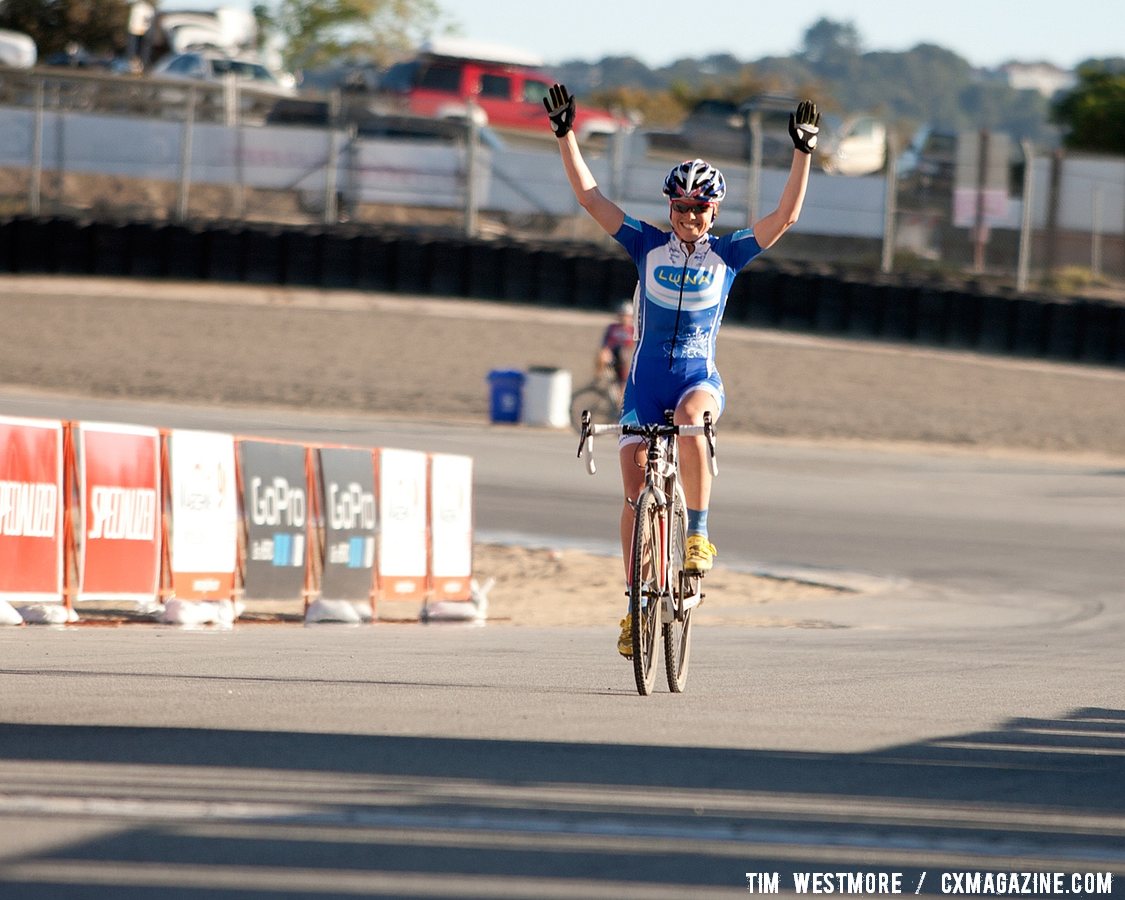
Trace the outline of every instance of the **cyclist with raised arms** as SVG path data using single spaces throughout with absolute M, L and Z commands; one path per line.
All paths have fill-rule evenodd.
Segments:
M 804 100 L 790 117 L 789 132 L 795 147 L 789 174 L 776 208 L 749 227 L 715 239 L 709 234 L 727 190 L 721 172 L 701 159 L 688 160 L 671 169 L 662 188 L 669 201 L 670 233 L 635 219 L 602 194 L 582 156 L 574 133 L 575 99 L 562 84 L 554 84 L 544 102 L 560 151 L 565 173 L 579 203 L 602 228 L 626 249 L 636 264 L 640 282 L 636 309 L 637 335 L 631 372 L 626 384 L 621 420 L 623 424 L 663 423 L 665 410 L 674 409 L 674 423 L 701 425 L 706 411 L 717 421 L 725 402 L 723 384 L 715 364 L 715 344 L 730 288 L 737 273 L 762 251 L 772 246 L 797 221 L 804 202 L 813 150 L 817 142 L 819 115 L 813 102 Z M 705 437 L 680 438 L 680 464 L 688 515 L 688 537 L 684 569 L 701 574 L 711 569 L 716 549 L 709 539 L 707 521 L 711 484 Z M 636 498 L 643 485 L 644 460 L 639 458 L 638 438 L 623 438 L 619 454 L 625 497 L 621 521 L 621 537 L 627 577 Z M 629 614 L 622 624 L 619 653 L 632 656 Z

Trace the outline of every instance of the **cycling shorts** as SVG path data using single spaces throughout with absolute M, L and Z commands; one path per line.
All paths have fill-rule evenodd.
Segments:
M 677 361 L 669 371 L 666 359 L 654 359 L 649 366 L 637 365 L 626 385 L 622 407 L 621 424 L 661 424 L 665 422 L 664 411 L 676 409 L 684 397 L 696 390 L 706 391 L 715 397 L 720 416 L 725 406 L 725 392 L 720 374 L 701 360 Z M 641 440 L 638 436 L 621 436 L 621 446 Z

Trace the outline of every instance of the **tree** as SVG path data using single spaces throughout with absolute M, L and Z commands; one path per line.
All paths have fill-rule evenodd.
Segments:
M 0 6 L 0 27 L 28 34 L 35 41 L 40 58 L 65 49 L 69 43 L 77 43 L 93 54 L 111 54 L 119 51 L 125 47 L 129 5 L 128 0 L 5 0 Z
M 274 29 L 284 40 L 283 57 L 287 68 L 307 68 L 325 64 L 343 57 L 367 60 L 383 66 L 397 53 L 413 49 L 437 27 L 440 10 L 435 0 L 281 0 L 272 21 Z
M 1125 154 L 1125 66 L 1112 65 L 1110 60 L 1083 63 L 1078 72 L 1078 83 L 1074 89 L 1056 101 L 1052 107 L 1052 119 L 1065 130 L 1064 144 L 1071 149 L 1102 153 Z
M 853 22 L 836 22 L 822 17 L 806 31 L 804 37 L 803 54 L 808 63 L 818 69 L 824 74 L 843 75 L 854 65 L 862 50 L 860 38 L 858 31 Z

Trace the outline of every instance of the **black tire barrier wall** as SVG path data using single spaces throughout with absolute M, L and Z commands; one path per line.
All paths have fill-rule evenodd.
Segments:
M 544 244 L 468 239 L 454 235 L 348 228 L 309 228 L 218 223 L 108 223 L 60 218 L 18 217 L 0 222 L 0 272 L 205 280 L 462 297 L 608 311 L 633 293 L 637 273 L 623 254 L 575 244 Z M 997 293 L 942 284 L 887 280 L 859 281 L 834 274 L 758 261 L 736 280 L 727 308 L 727 319 L 752 326 L 1018 356 L 1125 367 L 1125 303 Z

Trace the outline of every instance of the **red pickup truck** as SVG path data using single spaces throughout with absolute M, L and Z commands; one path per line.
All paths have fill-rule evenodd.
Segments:
M 478 123 L 499 131 L 535 132 L 550 137 L 543 100 L 555 79 L 541 69 L 541 61 L 527 54 L 492 45 L 450 38 L 425 43 L 415 58 L 391 66 L 379 81 L 378 93 L 392 101 L 396 111 L 405 114 L 443 118 L 468 118 L 472 113 Z M 609 113 L 579 103 L 575 129 L 580 138 L 596 134 L 612 134 L 629 123 Z

